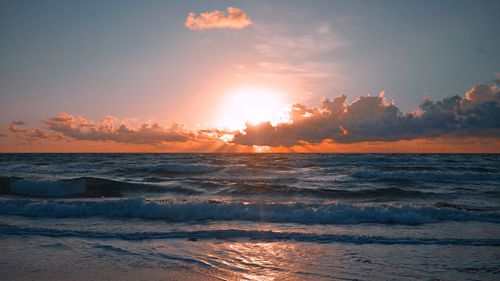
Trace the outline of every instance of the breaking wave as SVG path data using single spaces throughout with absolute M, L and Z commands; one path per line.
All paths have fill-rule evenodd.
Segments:
M 467 221 L 500 222 L 500 212 L 483 212 L 433 207 L 420 207 L 409 205 L 397 206 L 393 205 L 389 206 L 377 205 L 366 206 L 336 203 L 326 204 L 282 203 L 248 203 L 209 201 L 160 201 L 146 200 L 142 198 L 133 198 L 129 199 L 75 200 L 50 200 L 10 199 L 0 200 L 0 215 L 15 215 L 33 217 L 75 218 L 82 217 L 125 218 L 160 219 L 173 222 L 212 221 L 248 221 L 309 224 L 350 224 L 369 223 L 414 225 L 444 221 Z

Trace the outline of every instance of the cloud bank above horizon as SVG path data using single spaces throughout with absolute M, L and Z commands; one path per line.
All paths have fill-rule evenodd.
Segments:
M 129 120 L 121 120 L 116 117 L 108 116 L 96 121 L 84 117 L 63 113 L 43 120 L 44 128 L 35 128 L 27 129 L 24 121 L 15 121 L 8 125 L 2 139 L 19 140 L 28 145 L 40 144 L 45 141 L 66 142 L 83 141 L 117 143 L 132 145 L 145 145 L 160 148 L 164 145 L 188 143 L 223 143 L 227 146 L 285 148 L 315 145 L 320 145 L 326 141 L 335 144 L 351 144 L 372 142 L 383 143 L 420 139 L 452 138 L 488 138 L 500 141 L 500 93 L 499 80 L 491 84 L 478 84 L 474 86 L 461 97 L 457 95 L 435 102 L 425 99 L 414 112 L 403 113 L 393 102 L 388 101 L 383 92 L 377 96 L 361 96 L 349 104 L 345 95 L 323 100 L 320 106 L 309 108 L 299 103 L 292 105 L 289 113 L 290 121 L 273 125 L 269 122 L 252 125 L 248 123 L 243 131 L 230 131 L 214 128 L 191 130 L 181 125 L 175 124 L 167 128 L 156 123 L 146 122 L 134 125 Z
M 331 100 L 324 99 L 320 107 L 308 108 L 301 104 L 294 104 L 290 113 L 291 122 L 278 124 L 274 126 L 268 122 L 255 125 L 247 124 L 245 131 L 236 133 L 233 142 L 244 145 L 277 146 L 291 146 L 303 143 L 319 143 L 327 139 L 339 143 L 351 143 L 371 141 L 380 141 L 385 142 L 423 138 L 433 138 L 445 136 L 461 136 L 500 137 L 500 87 L 495 83 L 490 85 L 482 84 L 476 85 L 466 93 L 464 97 L 454 96 L 435 102 L 426 99 L 415 112 L 402 113 L 397 106 L 386 99 L 383 92 L 378 96 L 361 96 L 349 105 L 345 95 L 335 97 Z

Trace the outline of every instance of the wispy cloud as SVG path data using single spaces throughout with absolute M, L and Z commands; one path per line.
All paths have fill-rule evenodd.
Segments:
M 186 27 L 192 30 L 219 29 L 241 29 L 246 28 L 252 25 L 252 21 L 248 15 L 242 10 L 238 8 L 234 7 L 227 7 L 227 15 L 222 11 L 216 10 L 208 12 L 203 12 L 198 15 L 197 16 L 194 12 L 190 12 L 187 17 L 185 23 Z
M 253 81 L 257 80 L 274 85 L 286 86 L 288 92 L 308 98 L 313 91 L 317 95 L 324 95 L 326 90 L 330 90 L 328 85 L 334 85 L 345 79 L 340 62 L 334 54 L 350 44 L 332 29 L 330 23 L 324 22 L 309 23 L 302 25 L 285 25 L 270 22 L 256 24 L 248 42 L 251 47 L 244 61 L 238 64 L 245 66 L 238 68 L 238 76 Z

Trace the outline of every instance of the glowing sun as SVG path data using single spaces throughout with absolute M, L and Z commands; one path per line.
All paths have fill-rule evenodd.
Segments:
M 269 121 L 274 125 L 281 122 L 287 122 L 289 106 L 284 101 L 284 95 L 280 92 L 269 89 L 254 87 L 245 87 L 232 90 L 228 92 L 221 105 L 220 114 L 219 118 L 217 122 L 219 127 L 235 130 L 242 130 L 247 122 L 254 125 L 264 122 Z

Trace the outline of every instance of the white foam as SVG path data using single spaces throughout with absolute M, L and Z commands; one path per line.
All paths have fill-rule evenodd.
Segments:
M 130 199 L 71 200 L 28 200 L 14 199 L 0 200 L 0 214 L 40 217 L 95 217 L 117 218 L 129 217 L 149 219 L 161 219 L 174 222 L 217 220 L 239 220 L 284 223 L 319 224 L 356 224 L 363 223 L 402 224 L 411 225 L 444 221 L 477 221 L 500 222 L 500 212 L 480 212 L 433 207 L 399 206 L 364 206 L 344 204 L 264 203 L 216 203 L 207 201 L 183 202 L 150 201 L 140 198 Z

